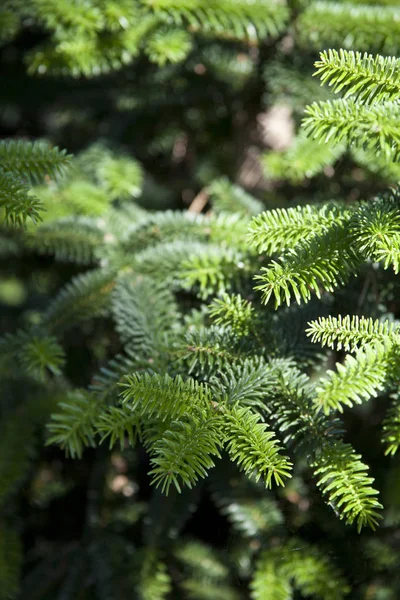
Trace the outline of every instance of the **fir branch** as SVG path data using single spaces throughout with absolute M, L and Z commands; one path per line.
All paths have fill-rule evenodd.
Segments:
M 101 435 L 100 444 L 109 437 L 109 449 L 112 449 L 119 441 L 120 449 L 123 450 L 125 446 L 125 441 L 128 440 L 130 446 L 135 446 L 137 440 L 141 440 L 141 426 L 139 417 L 128 408 L 124 406 L 122 407 L 109 406 L 106 411 L 101 412 L 95 420 L 94 427 L 97 434 Z
M 245 299 L 239 295 L 231 295 L 224 293 L 221 298 L 215 298 L 209 306 L 209 313 L 216 325 L 230 328 L 239 336 L 244 336 L 248 335 L 254 323 L 255 310 L 250 301 Z
M 376 199 L 372 202 L 362 204 L 354 214 L 351 224 L 354 242 L 360 252 L 375 262 L 382 262 L 385 269 L 392 265 L 396 275 L 400 269 L 400 225 L 399 196 L 398 191 L 394 191 Z
M 375 103 L 384 100 L 397 100 L 400 95 L 400 61 L 393 57 L 374 56 L 370 54 L 351 51 L 341 49 L 337 51 L 332 49 L 320 53 L 320 60 L 315 63 L 317 70 L 313 75 L 320 77 L 322 84 L 329 84 L 334 92 L 342 92 L 344 98 L 351 96 L 362 102 Z
M 110 269 L 97 269 L 83 274 L 78 275 L 69 282 L 59 293 L 50 305 L 44 316 L 44 324 L 53 331 L 59 331 L 71 326 L 78 320 L 84 320 L 95 316 L 104 314 L 108 305 L 111 292 L 115 285 L 115 272 Z
M 0 141 L 0 166 L 4 171 L 9 172 L 23 179 L 27 179 L 33 183 L 41 181 L 46 176 L 52 178 L 56 178 L 64 174 L 70 163 L 71 156 L 66 154 L 65 150 L 60 150 L 56 147 L 51 148 L 47 143 L 40 141 L 31 142 L 19 140 L 8 140 L 4 141 Z
M 145 47 L 145 51 L 151 61 L 162 67 L 168 63 L 175 63 L 182 62 L 188 55 L 192 48 L 192 39 L 189 33 L 183 29 L 173 28 L 161 28 L 154 33 L 150 38 Z
M 153 281 L 147 277 L 140 276 L 133 280 L 129 277 L 121 278 L 114 289 L 112 295 L 112 304 L 111 309 L 116 326 L 116 330 L 119 334 L 124 344 L 129 344 L 130 349 L 149 357 L 160 350 L 165 333 L 173 327 L 176 323 L 177 307 L 171 291 L 161 284 Z
M 88 265 L 96 261 L 96 253 L 98 246 L 102 244 L 106 235 L 96 220 L 85 217 L 67 217 L 42 224 L 36 229 L 25 236 L 25 243 L 28 248 L 36 251 L 40 254 L 52 254 L 56 260 Z
M 94 396 L 83 390 L 75 390 L 67 394 L 63 400 L 59 402 L 58 411 L 52 414 L 51 421 L 47 426 L 50 436 L 47 440 L 46 445 L 56 444 L 66 451 L 67 455 L 80 458 L 85 447 L 95 447 L 95 423 L 97 418 L 103 409 L 102 403 Z
M 322 206 L 308 205 L 269 210 L 253 218 L 250 224 L 248 238 L 251 245 L 260 253 L 272 254 L 290 248 L 300 241 L 322 232 L 337 223 L 346 222 L 348 211 L 342 206 L 331 204 L 327 204 Z
M 330 504 L 341 518 L 349 524 L 356 522 L 358 533 L 366 525 L 375 530 L 382 516 L 379 511 L 382 507 L 375 497 L 379 494 L 371 485 L 375 480 L 367 475 L 368 467 L 360 461 L 361 456 L 357 454 L 351 446 L 340 441 L 327 443 L 313 462 L 314 474 L 318 479 L 317 484 L 323 494 L 328 495 Z
M 173 484 L 180 493 L 182 484 L 190 488 L 195 485 L 199 478 L 204 478 L 214 465 L 214 457 L 220 458 L 220 450 L 224 439 L 222 418 L 217 414 L 204 414 L 199 410 L 182 420 L 175 421 L 153 448 L 151 463 L 152 468 L 148 475 L 152 476 L 152 483 L 161 487 L 162 492 L 168 494 L 171 485 Z
M 122 401 L 127 407 L 148 419 L 155 418 L 165 421 L 175 420 L 192 411 L 196 406 L 205 408 L 211 404 L 210 390 L 206 385 L 189 378 L 185 381 L 179 376 L 172 378 L 168 375 L 151 375 L 144 373 L 140 374 L 126 375 L 122 384 L 123 390 L 121 394 Z
M 377 341 L 381 341 L 385 338 L 396 339 L 397 328 L 394 324 L 387 321 L 374 320 L 371 318 L 345 315 L 343 318 L 340 314 L 338 317 L 320 317 L 318 320 L 309 322 L 309 327 L 306 332 L 313 343 L 317 342 L 324 346 L 339 350 L 343 349 L 347 351 L 353 352 L 363 345 L 370 344 Z
M 315 404 L 317 408 L 323 409 L 326 415 L 335 410 L 343 413 L 343 405 L 352 407 L 354 403 L 359 404 L 375 396 L 386 387 L 396 371 L 397 363 L 397 346 L 387 338 L 383 338 L 383 340 L 364 345 L 356 351 L 354 356 L 347 355 L 344 364 L 337 363 L 337 372 L 328 371 L 326 378 L 321 380 L 316 390 Z
M 367 148 L 380 152 L 388 161 L 397 160 L 399 154 L 400 134 L 399 126 L 400 106 L 397 102 L 388 101 L 375 105 L 364 105 L 350 98 L 310 104 L 305 110 L 306 116 L 302 124 L 307 134 L 318 140 L 332 145 L 345 142 L 350 145 Z
M 236 462 L 245 473 L 250 476 L 254 473 L 256 482 L 262 477 L 266 487 L 271 487 L 273 481 L 278 485 L 284 485 L 284 478 L 289 477 L 292 465 L 288 458 L 280 454 L 281 448 L 273 433 L 267 430 L 266 425 L 260 421 L 259 416 L 246 407 L 229 407 L 226 413 L 225 431 L 227 448 L 232 460 Z
M 208 376 L 218 370 L 223 370 L 227 362 L 238 362 L 252 351 L 249 341 L 236 334 L 231 328 L 213 325 L 209 327 L 198 327 L 188 331 L 181 347 L 181 360 L 185 362 L 188 366 L 190 374 L 204 375 Z
M 261 358 L 249 358 L 241 360 L 238 364 L 230 365 L 220 370 L 209 382 L 218 395 L 225 398 L 227 403 L 231 405 L 238 404 L 255 408 L 263 406 L 267 387 L 275 380 L 268 368 L 266 363 Z
M 280 262 L 271 261 L 270 266 L 262 269 L 262 273 L 255 278 L 263 283 L 254 288 L 262 292 L 265 305 L 274 295 L 276 308 L 285 302 L 288 306 L 293 296 L 298 304 L 310 301 L 312 291 L 320 299 L 322 290 L 331 292 L 345 283 L 352 274 L 357 271 L 361 261 L 350 242 L 346 226 L 344 222 L 339 225 L 334 225 L 320 234 L 316 234 L 304 242 L 300 242 L 283 255 Z
M 15 177 L 13 173 L 0 171 L 0 206 L 4 211 L 4 218 L 6 225 L 21 226 L 25 225 L 28 218 L 35 224 L 41 220 L 41 212 L 44 208 L 43 204 L 40 199 L 30 193 L 29 188 L 20 180 Z

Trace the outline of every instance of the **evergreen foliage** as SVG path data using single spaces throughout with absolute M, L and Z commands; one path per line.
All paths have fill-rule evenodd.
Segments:
M 395 4 L 221 0 L 7 0 L 0 9 L 1 68 L 11 81 L 0 104 L 0 125 L 6 138 L 0 142 L 0 374 L 0 600 L 98 599 L 185 600 L 396 599 L 400 593 L 398 570 L 398 451 L 400 444 L 398 275 L 400 270 L 399 135 L 399 9 Z

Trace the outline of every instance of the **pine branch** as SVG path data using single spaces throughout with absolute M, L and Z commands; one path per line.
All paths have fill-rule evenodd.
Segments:
M 292 596 L 292 589 L 288 580 L 283 578 L 281 574 L 276 571 L 273 564 L 264 563 L 260 560 L 257 564 L 256 570 L 250 584 L 252 600 L 263 600 L 264 598 L 269 597 L 273 600 L 291 600 Z
M 243 406 L 247 406 L 256 408 L 263 405 L 265 399 L 267 386 L 271 385 L 271 381 L 276 382 L 268 369 L 266 364 L 262 359 L 254 358 L 243 359 L 236 365 L 225 366 L 224 369 L 219 371 L 210 381 L 213 388 L 219 396 L 224 397 L 229 405 L 239 404 Z
M 79 321 L 103 314 L 108 306 L 111 292 L 115 285 L 115 272 L 110 269 L 99 269 L 76 276 L 61 290 L 50 305 L 44 316 L 44 324 L 53 331 L 65 329 Z
M 181 360 L 187 364 L 190 374 L 202 375 L 207 377 L 219 370 L 224 370 L 227 361 L 231 363 L 239 361 L 251 353 L 251 346 L 249 341 L 239 336 L 230 328 L 211 325 L 210 327 L 201 327 L 188 331 L 182 344 L 181 356 Z
M 134 576 L 135 590 L 138 600 L 166 600 L 171 590 L 171 581 L 165 564 L 160 557 L 160 553 L 156 551 L 152 548 L 148 548 L 141 552 L 137 565 L 135 565 Z
M 200 298 L 205 299 L 214 294 L 221 294 L 225 292 L 231 287 L 239 284 L 244 277 L 252 271 L 252 267 L 250 261 L 247 256 L 230 248 L 208 246 L 203 252 L 190 256 L 181 263 L 179 271 L 179 278 L 182 288 L 187 289 L 198 288 L 198 294 Z
M 190 34 L 183 29 L 173 28 L 159 28 L 146 44 L 145 51 L 151 61 L 162 67 L 168 63 L 179 63 L 186 59 L 192 48 L 192 39 Z
M 112 294 L 112 304 L 111 308 L 117 331 L 120 335 L 122 342 L 129 345 L 130 349 L 142 355 L 152 358 L 154 353 L 160 352 L 161 346 L 165 344 L 164 335 L 176 325 L 177 306 L 170 290 L 161 284 L 153 281 L 149 278 L 141 276 L 135 279 L 130 278 L 123 278 L 119 280 Z
M 94 420 L 94 428 L 96 433 L 101 436 L 100 443 L 109 438 L 109 449 L 112 449 L 119 441 L 120 451 L 124 450 L 126 439 L 132 447 L 136 445 L 136 441 L 141 439 L 141 425 L 139 417 L 128 408 L 124 406 L 120 407 L 109 406 L 106 411 L 100 413 Z
M 224 293 L 221 298 L 215 298 L 209 306 L 209 313 L 216 325 L 230 328 L 239 336 L 245 336 L 249 334 L 254 324 L 255 316 L 255 310 L 250 301 L 245 299 L 239 295 L 231 295 Z

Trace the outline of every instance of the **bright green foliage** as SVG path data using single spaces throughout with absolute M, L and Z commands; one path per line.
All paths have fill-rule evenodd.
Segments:
M 192 379 L 184 381 L 178 376 L 174 379 L 167 375 L 163 377 L 144 374 L 127 376 L 126 381 L 123 385 L 122 402 L 133 410 L 137 410 L 149 418 L 154 417 L 163 420 L 175 420 L 195 407 L 206 407 L 210 400 L 210 394 L 208 388 Z
M 256 277 L 263 282 L 255 288 L 263 292 L 263 300 L 266 304 L 271 297 L 275 297 L 275 306 L 277 307 L 285 302 L 289 305 L 293 295 L 297 303 L 308 302 L 311 298 L 311 292 L 315 293 L 317 297 L 321 297 L 321 288 L 331 292 L 337 287 L 344 284 L 359 266 L 359 258 L 347 239 L 347 227 L 341 224 L 332 227 L 325 232 L 311 236 L 309 240 L 299 242 L 294 248 L 288 250 L 283 256 L 281 262 L 272 261 L 270 267 L 262 269 L 262 274 Z
M 306 117 L 303 122 L 304 129 L 310 135 L 317 139 L 326 143 L 337 144 L 343 142 L 377 150 L 383 154 L 389 159 L 395 160 L 398 155 L 398 147 L 400 139 L 400 134 L 398 125 L 399 109 L 397 102 L 388 101 L 381 104 L 369 106 L 360 104 L 351 98 L 347 100 L 343 99 L 311 104 L 306 110 Z
M 162 66 L 167 62 L 174 63 L 184 60 L 192 48 L 191 37 L 185 30 L 177 29 L 165 30 L 161 30 L 151 38 L 146 48 L 146 52 L 152 62 L 156 63 Z
M 259 251 L 273 252 L 286 249 L 279 262 L 275 260 L 256 277 L 262 282 L 257 288 L 262 291 L 265 303 L 273 296 L 277 307 L 285 302 L 289 304 L 293 296 L 298 303 L 310 301 L 312 291 L 320 298 L 321 290 L 331 291 L 344 284 L 352 274 L 356 274 L 365 259 L 383 263 L 384 268 L 393 267 L 396 273 L 399 267 L 399 255 L 398 242 L 399 236 L 398 223 L 399 213 L 397 203 L 397 193 L 395 190 L 371 202 L 362 204 L 352 213 L 346 208 L 338 207 L 329 211 L 329 203 L 321 210 L 314 206 L 275 210 L 261 214 L 253 219 L 250 230 L 251 241 Z
M 262 477 L 265 482 L 266 487 L 271 487 L 273 482 L 278 485 L 284 485 L 284 477 L 290 476 L 291 464 L 289 460 L 279 454 L 280 448 L 273 433 L 267 431 L 265 425 L 257 421 L 259 417 L 246 407 L 240 408 L 232 407 L 227 422 L 226 434 L 228 443 L 227 448 L 232 460 L 237 461 L 240 467 L 248 474 L 255 472 L 256 481 Z
M 323 346 L 354 352 L 358 347 L 388 338 L 393 340 L 397 339 L 397 328 L 392 324 L 369 318 L 347 315 L 343 317 L 340 315 L 337 317 L 322 317 L 317 321 L 311 322 L 307 333 L 311 338 L 312 342 L 319 342 Z
M 74 1 L 73 5 L 65 0 L 58 2 L 51 0 L 30 0 L 26 10 L 35 22 L 51 33 L 53 39 L 33 49 L 28 58 L 30 73 L 92 77 L 119 69 L 130 63 L 143 51 L 153 63 L 162 66 L 183 61 L 189 54 L 196 37 L 214 37 L 253 43 L 268 36 L 276 36 L 282 31 L 288 18 L 288 9 L 285 3 L 276 1 L 267 6 L 259 0 L 250 4 L 244 0 L 177 2 L 173 0 L 118 2 L 114 0 L 91 0 L 87 2 Z M 15 19 L 7 12 L 4 17 L 4 38 L 11 37 L 16 30 Z
M 4 220 L 6 224 L 11 224 L 20 226 L 24 224 L 27 218 L 30 217 L 34 223 L 40 220 L 40 213 L 43 206 L 39 199 L 29 193 L 29 188 L 19 180 L 14 178 L 12 174 L 8 173 L 0 172 L 0 205 L 4 210 Z
M 318 478 L 317 485 L 321 488 L 322 492 L 329 495 L 331 503 L 334 509 L 342 513 L 341 517 L 346 519 L 347 523 L 357 522 L 357 528 L 359 532 L 367 525 L 373 529 L 377 528 L 381 514 L 377 511 L 382 508 L 375 498 L 377 491 L 370 485 L 375 481 L 367 473 L 366 466 L 360 460 L 360 456 L 355 453 L 352 447 L 342 442 L 330 443 L 316 459 L 314 464 L 315 474 Z
M 388 385 L 391 378 L 395 376 L 397 363 L 397 344 L 393 344 L 390 340 L 383 338 L 383 343 L 379 341 L 371 344 L 367 344 L 355 352 L 355 356 L 347 355 L 343 364 L 337 363 L 337 372 L 328 371 L 326 379 L 321 380 L 321 385 L 317 388 L 316 404 L 328 413 L 334 410 L 343 411 L 343 405 L 352 406 L 363 402 L 376 395 Z
M 145 552 L 141 558 L 138 572 L 136 576 L 136 592 L 141 600 L 164 600 L 171 589 L 171 582 L 165 564 L 161 561 L 156 552 L 150 550 L 149 552 Z
M 393 57 L 374 56 L 370 54 L 350 51 L 340 49 L 340 51 L 333 50 L 325 51 L 320 54 L 320 60 L 315 63 L 317 70 L 314 75 L 320 77 L 322 83 L 331 86 L 333 91 L 343 93 L 343 97 L 354 96 L 356 100 L 370 103 L 385 100 L 396 100 L 400 94 L 400 61 Z
M 259 253 L 265 252 L 271 254 L 293 246 L 313 234 L 326 230 L 335 223 L 340 222 L 346 218 L 347 211 L 340 207 L 326 205 L 321 207 L 307 205 L 288 208 L 276 209 L 264 212 L 260 215 L 253 218 L 249 228 L 249 240 Z
M 371 204 L 363 204 L 356 213 L 352 224 L 355 243 L 361 252 L 375 262 L 382 262 L 385 269 L 391 266 L 396 274 L 400 271 L 400 213 L 398 207 L 398 194 L 395 192 L 385 197 L 381 198 Z
M 254 309 L 249 301 L 245 300 L 239 295 L 231 296 L 227 294 L 223 294 L 220 298 L 215 299 L 210 306 L 210 315 L 217 325 L 228 326 L 232 328 L 239 335 L 248 335 L 253 324 L 254 318 Z

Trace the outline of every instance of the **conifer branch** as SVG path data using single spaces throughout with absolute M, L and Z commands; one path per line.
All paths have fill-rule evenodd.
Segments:
M 273 482 L 278 485 L 284 485 L 284 478 L 289 477 L 292 465 L 287 457 L 280 454 L 281 448 L 273 433 L 267 430 L 266 425 L 260 421 L 259 416 L 246 407 L 233 406 L 228 410 L 225 426 L 227 449 L 231 457 L 248 476 L 254 474 L 256 482 L 261 478 L 264 482 L 266 487 L 271 487 Z
M 362 102 L 374 103 L 386 100 L 397 100 L 400 95 L 400 61 L 393 57 L 374 56 L 370 54 L 351 51 L 341 49 L 337 51 L 332 49 L 320 53 L 320 60 L 315 62 L 316 71 L 313 75 L 320 77 L 322 84 L 328 84 L 334 92 L 341 92 L 344 98 L 351 96 Z

